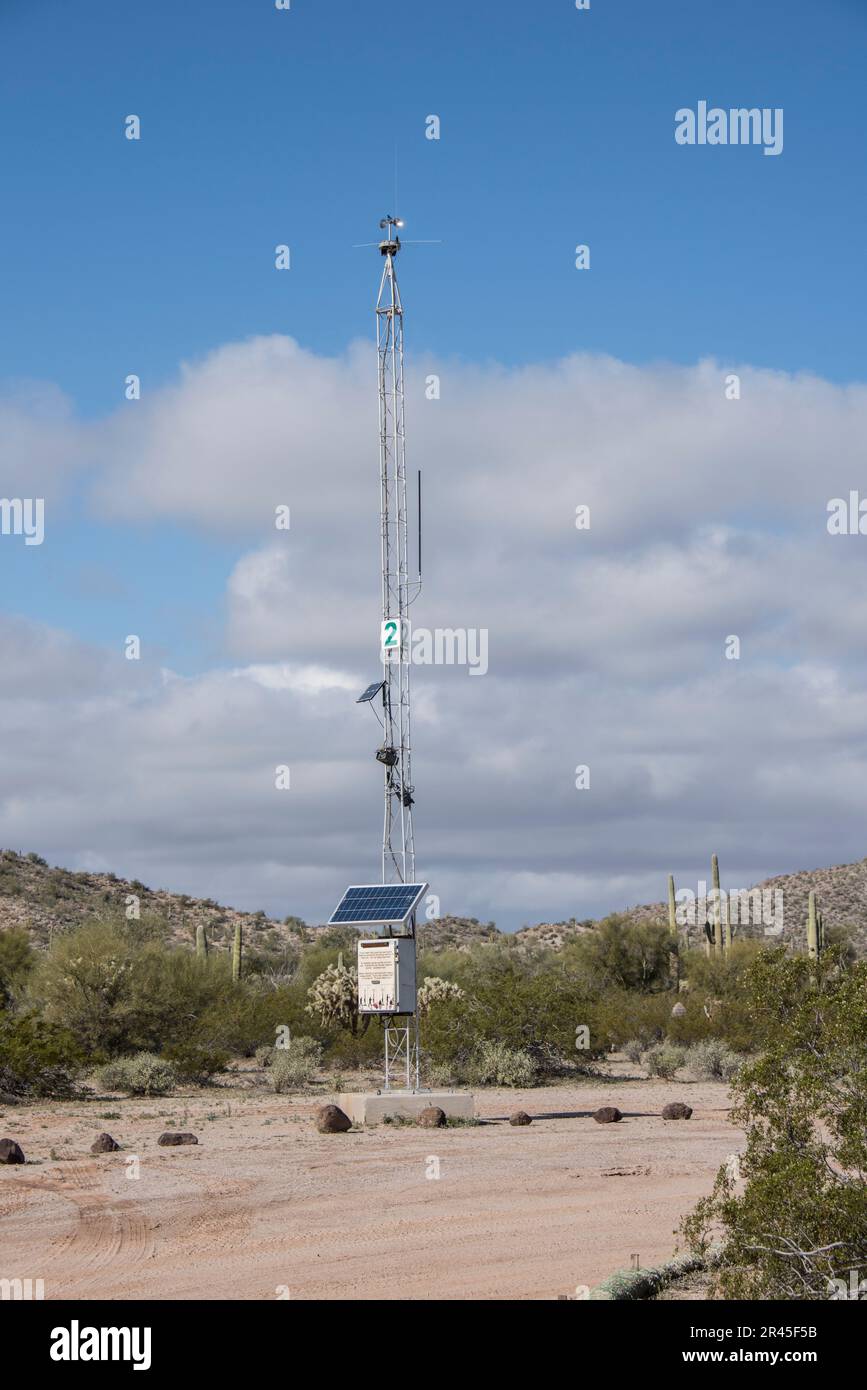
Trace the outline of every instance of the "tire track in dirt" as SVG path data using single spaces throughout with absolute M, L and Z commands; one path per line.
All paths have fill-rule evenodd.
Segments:
M 155 1247 L 149 1223 L 134 1198 L 117 1198 L 106 1192 L 100 1183 L 104 1172 L 96 1164 L 56 1170 L 57 1176 L 19 1180 L 18 1186 L 34 1196 L 50 1194 L 72 1205 L 75 1219 L 71 1229 L 52 1238 L 46 1256 L 51 1286 L 50 1297 L 83 1297 L 95 1283 L 129 1270 L 150 1257 Z
M 190 1213 L 181 1231 L 177 1228 L 173 1238 L 183 1245 L 184 1254 L 203 1252 L 212 1256 L 225 1249 L 238 1253 L 248 1239 L 255 1209 L 247 1200 L 248 1194 L 260 1184 L 253 1180 L 233 1181 L 205 1179 L 193 1195 L 195 1200 L 203 1204 L 203 1208 Z

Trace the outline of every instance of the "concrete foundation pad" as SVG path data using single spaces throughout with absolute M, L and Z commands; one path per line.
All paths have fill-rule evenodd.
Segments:
M 337 1104 L 356 1125 L 371 1125 L 381 1123 L 386 1115 L 414 1120 L 426 1108 L 435 1106 L 441 1108 L 448 1118 L 463 1119 L 473 1119 L 475 1114 L 474 1095 L 465 1092 L 411 1091 L 396 1090 L 359 1093 L 345 1093 L 338 1096 Z

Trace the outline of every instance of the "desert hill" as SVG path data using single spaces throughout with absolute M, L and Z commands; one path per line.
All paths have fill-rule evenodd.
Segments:
M 46 946 L 55 934 L 68 930 L 90 918 L 123 913 L 131 896 L 138 898 L 141 917 L 160 920 L 168 937 L 177 944 L 192 945 L 198 924 L 205 927 L 210 944 L 217 949 L 228 949 L 239 921 L 248 947 L 268 956 L 281 956 L 288 950 L 295 952 L 320 939 L 323 929 L 290 916 L 279 922 L 262 912 L 245 912 L 207 900 L 150 888 L 136 880 L 124 880 L 111 873 L 76 871 L 50 866 L 38 854 L 4 850 L 0 852 L 0 930 L 16 926 L 26 927 L 37 945 Z M 784 940 L 800 940 L 805 928 L 808 892 L 814 890 L 828 926 L 853 927 L 859 949 L 867 954 L 867 861 L 862 861 L 777 876 L 749 889 L 782 894 Z M 594 929 L 592 918 L 526 926 L 512 934 L 500 932 L 493 922 L 481 923 L 474 918 L 446 917 L 419 925 L 420 946 L 426 950 L 467 949 L 473 944 L 506 940 L 520 948 L 543 947 L 559 950 L 569 940 Z M 625 915 L 634 921 L 667 922 L 667 906 L 663 901 L 626 908 Z M 736 935 L 757 935 L 757 930 L 751 925 L 737 928 Z

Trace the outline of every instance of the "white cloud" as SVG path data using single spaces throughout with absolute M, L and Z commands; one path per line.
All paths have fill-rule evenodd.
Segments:
M 861 856 L 866 712 L 862 539 L 827 536 L 826 501 L 862 483 L 867 389 L 741 367 L 741 400 L 725 399 L 723 365 L 637 367 L 579 355 L 559 363 L 515 369 L 417 361 L 408 381 L 409 462 L 425 472 L 425 587 L 412 615 L 417 626 L 488 628 L 490 674 L 473 680 L 459 667 L 414 670 L 418 857 L 447 909 L 515 922 L 591 912 L 663 895 L 667 872 L 697 879 L 715 849 L 739 886 L 770 872 Z M 56 634 L 19 627 L 0 681 L 4 715 L 14 731 L 3 838 L 68 860 L 96 854 L 145 878 L 316 919 L 345 881 L 376 872 L 381 788 L 376 721 L 354 698 L 378 672 L 379 582 L 377 420 L 370 346 L 327 360 L 277 337 L 230 345 L 183 369 L 179 382 L 86 431 L 86 450 L 70 421 L 52 422 L 35 453 L 77 468 L 85 451 L 96 460 L 92 497 L 101 514 L 125 525 L 165 520 L 222 535 L 245 548 L 228 578 L 224 599 L 226 667 L 179 679 L 127 668 Z M 273 767 L 292 765 L 292 792 L 273 791 Z M 436 369 L 443 399 L 427 402 L 422 380 Z M 576 764 L 591 764 L 591 791 L 574 789 Z M 292 530 L 275 530 L 274 507 L 290 504 Z M 575 507 L 591 505 L 591 531 L 575 531 Z M 727 635 L 741 637 L 741 661 L 724 660 Z

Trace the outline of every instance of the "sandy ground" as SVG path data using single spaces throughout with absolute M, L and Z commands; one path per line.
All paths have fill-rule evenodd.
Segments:
M 487 1090 L 476 1095 L 477 1114 L 489 1124 L 440 1130 L 382 1127 L 341 1135 L 318 1135 L 311 1113 L 328 1095 L 283 1097 L 262 1089 L 221 1087 L 158 1100 L 98 1100 L 7 1108 L 0 1118 L 0 1136 L 18 1139 L 28 1163 L 0 1168 L 0 1278 L 43 1278 L 46 1299 L 276 1299 L 553 1299 L 598 1282 L 617 1267 L 653 1264 L 672 1256 L 679 1219 L 710 1187 L 717 1168 L 743 1141 L 727 1121 L 728 1095 L 724 1084 L 638 1080 L 624 1076 L 523 1092 Z M 191 1129 L 200 1139 L 197 1147 L 158 1148 L 156 1140 L 164 1129 Z M 695 1110 L 689 1122 L 665 1122 L 659 1112 L 670 1099 L 685 1099 Z M 124 1146 L 120 1152 L 92 1157 L 88 1147 L 102 1129 Z M 625 1116 L 620 1124 L 599 1126 L 589 1116 L 601 1104 L 616 1104 Z M 535 1117 L 531 1127 L 513 1128 L 505 1121 L 519 1107 Z

